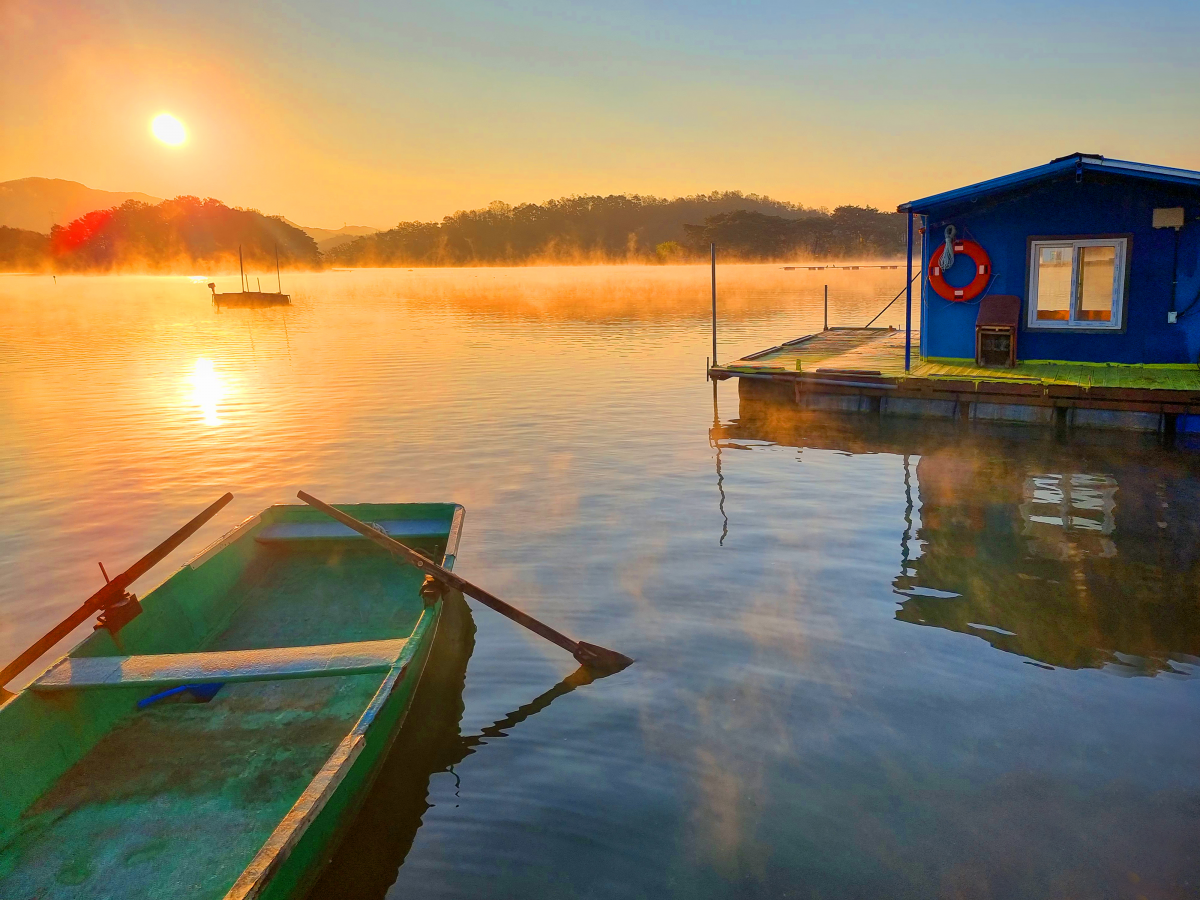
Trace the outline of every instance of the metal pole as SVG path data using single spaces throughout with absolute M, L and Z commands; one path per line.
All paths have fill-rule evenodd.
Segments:
M 711 279 L 712 326 L 712 365 L 717 366 L 717 303 L 715 243 L 710 243 Z
M 828 287 L 827 283 L 824 287 L 824 325 L 823 330 L 828 330 Z
M 928 238 L 928 226 L 929 218 L 926 214 L 920 217 L 920 247 L 919 274 L 921 286 L 919 300 L 920 317 L 918 323 L 919 333 L 918 356 L 924 358 L 928 344 L 925 324 L 928 317 L 928 303 L 927 258 L 926 249 Z
M 906 289 L 906 301 L 905 372 L 909 373 L 911 366 L 911 339 L 912 289 L 911 291 L 913 260 L 913 213 L 910 208 L 908 217 L 907 230 L 907 275 L 908 283 Z
M 277 267 L 277 292 L 282 294 L 281 288 L 281 284 L 279 262 L 278 245 L 276 242 L 275 247 L 275 251 Z
M 1180 228 L 1174 228 L 1174 246 L 1172 270 L 1172 287 L 1169 311 L 1171 313 L 1175 313 L 1177 309 L 1178 253 Z M 1170 317 L 1174 319 L 1175 315 Z
M 242 252 L 242 248 L 239 244 L 239 271 L 241 286 L 241 292 L 246 292 Z

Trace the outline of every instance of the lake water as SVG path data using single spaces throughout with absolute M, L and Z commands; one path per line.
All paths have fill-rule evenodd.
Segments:
M 1200 454 L 1125 436 L 1079 434 L 1063 443 L 1030 431 L 941 428 L 926 422 L 814 419 L 738 402 L 736 381 L 712 387 L 703 376 L 710 348 L 707 268 L 600 267 L 337 272 L 284 276 L 292 308 L 215 311 L 203 278 L 0 278 L 0 656 L 9 659 L 100 585 L 99 561 L 120 570 L 227 489 L 236 501 L 134 590 L 146 590 L 229 526 L 302 488 L 330 501 L 452 500 L 468 508 L 457 571 L 568 633 L 636 656 L 632 669 L 588 685 L 568 656 L 481 607 L 431 667 L 410 723 L 364 812 L 315 892 L 322 898 L 435 897 L 1175 898 L 1200 897 Z M 903 286 L 903 271 L 784 271 L 774 266 L 720 268 L 722 360 L 820 328 L 823 285 L 830 285 L 830 324 L 863 325 Z M 903 322 L 900 302 L 879 323 Z

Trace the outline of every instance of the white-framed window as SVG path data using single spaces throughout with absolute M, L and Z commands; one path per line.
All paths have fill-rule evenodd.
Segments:
M 1086 238 L 1048 238 L 1031 240 L 1027 327 L 1032 328 L 1106 330 L 1116 330 L 1123 327 L 1128 237 L 1090 237 Z

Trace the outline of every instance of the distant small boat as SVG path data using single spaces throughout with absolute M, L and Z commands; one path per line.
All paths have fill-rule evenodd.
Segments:
M 208 285 L 212 291 L 212 302 L 217 306 L 244 307 L 261 307 L 283 305 L 291 305 L 290 295 L 279 292 L 262 292 L 258 291 L 228 292 L 218 293 L 215 289 L 215 284 L 211 283 Z
M 114 633 L 102 626 L 25 689 L 0 705 L 0 897 L 86 896 L 279 900 L 303 896 L 348 825 L 407 715 L 448 600 L 423 590 L 423 572 L 381 551 L 356 532 L 306 506 L 273 506 L 239 526 L 141 600 L 141 612 Z M 350 505 L 342 509 L 451 568 L 463 523 L 463 507 L 448 503 Z
M 214 306 L 247 307 L 262 307 L 282 305 L 291 305 L 290 295 L 282 293 L 279 264 L 278 248 L 276 244 L 277 292 L 262 292 L 260 283 L 258 291 L 249 291 L 243 265 L 242 249 L 239 244 L 239 272 L 242 291 L 217 293 L 215 282 L 208 283 L 212 296 Z

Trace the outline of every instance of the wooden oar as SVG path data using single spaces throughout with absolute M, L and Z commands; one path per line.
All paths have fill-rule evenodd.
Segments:
M 9 694 L 2 687 L 94 614 L 107 610 L 125 599 L 125 591 L 130 585 L 180 545 L 233 499 L 232 493 L 227 493 L 139 560 L 127 570 L 111 579 L 76 610 L 20 655 L 0 672 L 0 702 Z
M 575 641 L 495 596 L 438 565 L 419 553 L 378 530 L 317 499 L 300 490 L 297 495 L 300 499 L 361 534 L 441 582 L 473 598 L 571 653 L 579 663 L 598 675 L 608 675 L 620 671 L 633 663 L 632 659 L 618 652 L 585 642 Z

